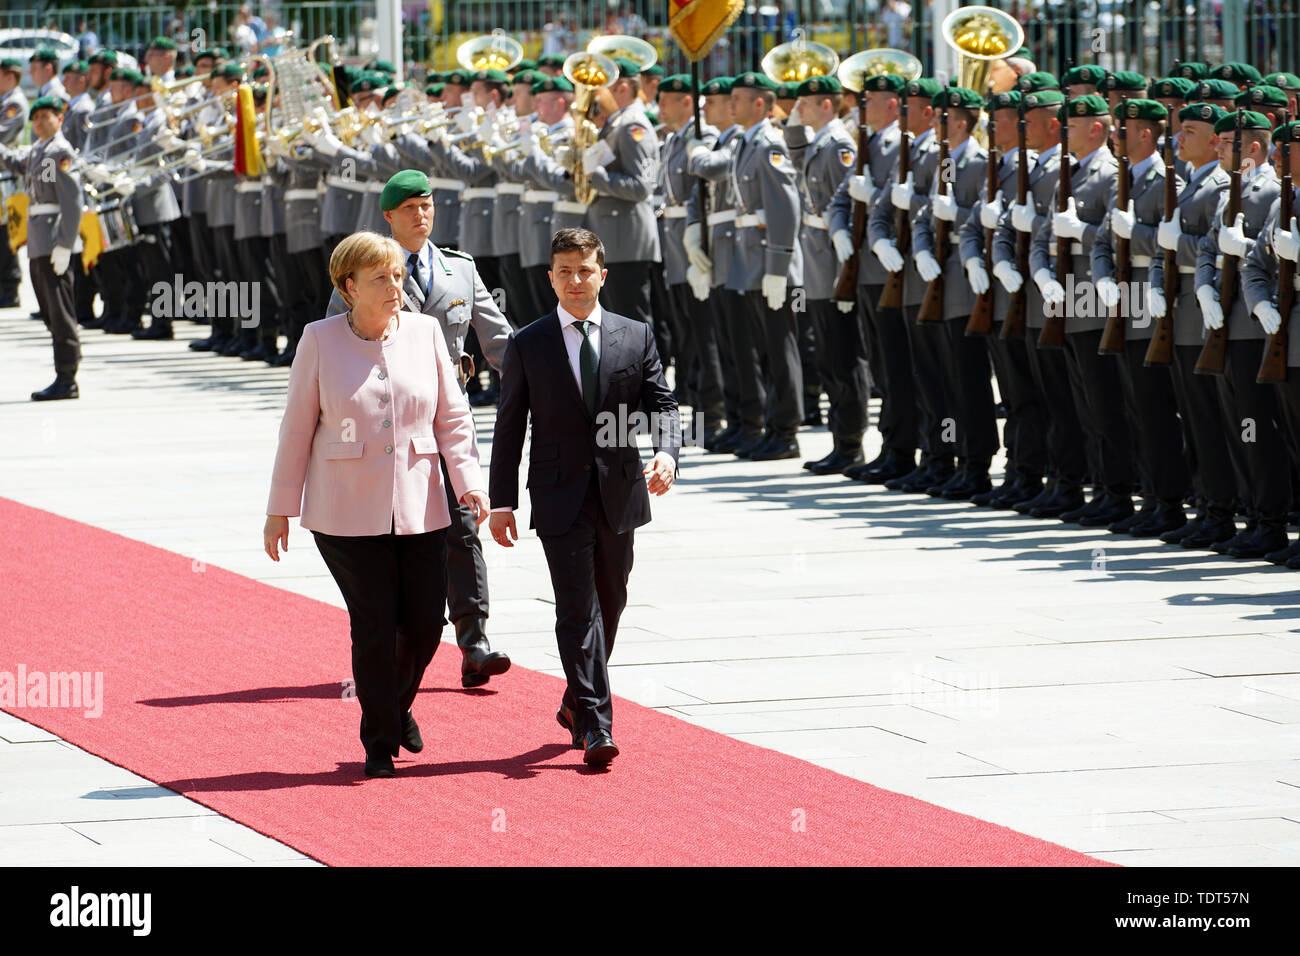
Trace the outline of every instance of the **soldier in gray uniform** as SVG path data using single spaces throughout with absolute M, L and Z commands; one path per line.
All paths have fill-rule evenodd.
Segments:
M 272 361 L 277 366 L 291 366 L 305 324 L 314 320 L 326 310 L 328 285 L 321 277 L 329 275 L 324 245 L 325 238 L 320 227 L 321 187 L 327 165 L 319 160 L 311 147 L 304 143 L 294 143 L 287 156 L 277 159 L 271 178 L 284 190 L 284 268 L 279 270 L 283 331 L 286 336 L 285 351 Z
M 436 249 L 428 239 L 434 213 L 431 182 L 423 172 L 404 169 L 389 180 L 380 198 L 394 237 L 409 255 L 402 308 L 434 316 L 439 320 L 452 361 L 461 373 L 462 388 L 473 363 L 465 351 L 466 338 L 472 327 L 490 364 L 499 367 L 511 330 L 475 269 L 473 259 L 463 252 Z M 478 687 L 510 667 L 510 658 L 503 652 L 492 652 L 484 629 L 489 610 L 486 568 L 473 514 L 448 491 L 448 505 L 452 521 L 447 534 L 447 580 L 448 614 L 462 652 L 462 686 Z M 325 313 L 332 316 L 348 310 L 336 290 Z M 452 487 L 443 463 L 445 486 Z
M 116 281 L 103 283 L 104 313 L 100 327 L 106 333 L 125 334 L 140 328 L 140 317 L 145 305 L 145 294 L 138 253 L 133 244 L 104 251 L 98 262 L 104 276 L 113 275 Z M 109 91 L 114 108 L 113 118 L 99 139 L 99 145 L 85 159 L 100 168 L 105 161 L 127 154 L 143 128 L 143 121 L 134 96 L 137 80 L 143 79 L 137 70 L 117 67 L 110 76 Z M 110 190 L 117 195 L 109 200 L 129 207 L 131 187 L 117 179 Z
M 504 291 L 504 311 L 514 327 L 521 327 L 544 313 L 536 311 L 531 292 L 520 268 L 520 225 L 522 198 L 525 188 L 521 171 L 501 153 L 497 151 L 489 161 L 497 173 L 493 214 L 493 255 L 496 259 L 499 284 Z M 494 129 L 484 134 L 491 137 L 488 149 L 504 146 L 504 137 Z M 521 119 L 527 114 L 516 113 L 516 118 Z M 527 76 L 529 71 L 521 71 L 521 76 Z M 519 104 L 526 110 L 530 104 Z
M 807 310 L 815 336 L 821 382 L 829 399 L 828 427 L 834 439 L 831 452 L 822 459 L 804 462 L 804 468 L 816 474 L 836 474 L 864 462 L 862 441 L 867 425 L 869 391 L 866 349 L 856 315 L 844 313 L 831 301 L 839 270 L 830 235 L 829 206 L 841 185 L 853 172 L 857 145 L 840 124 L 833 122 L 843 89 L 836 77 L 813 77 L 796 86 L 796 104 L 785 126 L 785 138 L 797 171 L 803 207 L 801 242 L 804 267 L 803 278 Z
M 55 50 L 47 46 L 43 46 L 36 49 L 29 59 L 29 71 L 37 90 L 37 98 L 51 96 L 59 98 L 66 104 L 70 99 L 59 77 L 59 56 Z
M 0 59 L 0 146 L 15 147 L 27 123 L 29 108 L 27 99 L 20 86 L 23 69 L 21 62 L 13 58 Z M 11 250 L 7 229 L 0 232 L 0 308 L 14 307 L 19 303 L 18 292 L 21 281 L 21 273 L 17 258 Z
M 1180 76 L 1173 76 L 1156 80 L 1148 89 L 1148 97 L 1155 100 L 1165 107 L 1168 113 L 1166 120 L 1164 136 L 1176 138 L 1180 125 L 1177 114 L 1187 102 L 1187 95 L 1196 88 L 1196 82 L 1189 78 Z M 1186 182 L 1190 170 L 1186 161 L 1178 157 L 1175 146 L 1174 168 L 1176 174 L 1181 181 Z M 1163 156 L 1164 150 L 1163 138 L 1157 152 Z
M 75 153 L 60 131 L 64 102 L 54 96 L 34 100 L 30 112 L 35 144 L 18 149 L 0 145 L 0 166 L 17 175 L 25 175 L 29 199 L 27 243 L 31 276 L 42 316 L 52 335 L 56 378 L 50 386 L 31 395 L 33 401 L 77 398 L 79 393 L 75 378 L 80 356 L 78 328 L 73 309 L 73 290 L 69 264 L 78 235 L 83 202 L 81 185 L 74 163 Z
M 64 135 L 75 150 L 81 150 L 84 145 L 87 133 L 86 126 L 87 120 L 94 107 L 94 95 L 89 89 L 87 73 L 88 65 L 85 61 L 70 61 L 64 68 L 65 87 L 70 97 L 69 107 L 64 120 Z
M 217 271 L 222 282 L 238 281 L 241 272 L 234 237 L 237 177 L 233 171 L 233 139 L 228 146 L 218 151 L 210 158 L 198 162 L 207 172 L 202 181 L 206 191 L 204 202 Z M 192 341 L 189 348 L 201 351 L 212 351 L 223 356 L 235 356 L 244 351 L 234 316 L 211 316 L 212 334 L 209 339 Z M 236 90 L 245 77 L 241 66 L 232 62 L 216 67 L 213 72 L 212 93 L 216 96 Z M 220 108 L 215 108 L 211 122 L 216 122 L 220 114 Z
M 569 111 L 573 96 L 573 85 L 564 77 L 554 78 L 539 73 L 531 91 L 541 130 L 534 126 L 534 132 L 546 137 L 550 153 L 542 149 L 536 136 L 530 137 L 530 144 L 520 166 L 525 180 L 525 191 L 522 197 L 520 248 L 521 267 L 531 290 L 534 306 L 544 314 L 553 306 L 554 295 L 548 279 L 550 243 L 555 231 L 566 226 L 581 226 L 586 210 L 570 213 L 566 222 L 563 213 L 556 210 L 558 203 L 567 202 L 574 208 L 572 174 L 552 158 L 562 143 L 571 143 L 574 121 Z
M 1233 456 L 1241 456 L 1239 442 L 1228 442 L 1225 432 L 1227 428 L 1214 377 L 1193 373 L 1203 345 L 1204 325 L 1201 306 L 1196 297 L 1196 268 L 1199 242 L 1210 230 L 1222 193 L 1227 190 L 1231 177 L 1218 165 L 1216 123 L 1228 113 L 1212 104 L 1193 103 L 1180 110 L 1179 154 L 1192 165 L 1191 179 L 1179 194 L 1174 220 L 1159 225 L 1156 239 L 1162 250 L 1176 251 L 1179 276 L 1177 302 L 1166 303 L 1163 294 L 1163 253 L 1155 258 L 1149 271 L 1148 308 L 1155 319 L 1172 309 L 1174 338 L 1172 375 L 1181 418 L 1190 443 L 1195 489 L 1206 499 L 1199 530 L 1185 535 L 1179 543 L 1186 548 L 1211 548 L 1221 553 L 1253 536 L 1254 523 L 1240 541 L 1236 540 L 1235 513 L 1237 501 L 1236 469 Z

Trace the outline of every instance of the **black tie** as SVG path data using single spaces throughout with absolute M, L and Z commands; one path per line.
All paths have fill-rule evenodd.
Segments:
M 423 293 L 424 288 L 419 275 L 419 253 L 411 253 L 408 259 L 408 269 L 417 288 Z
M 580 347 L 580 375 L 584 402 L 590 415 L 594 418 L 595 411 L 598 375 L 598 358 L 595 348 L 590 339 L 590 331 L 593 323 L 588 320 L 584 320 L 577 323 L 583 336 L 583 341 Z

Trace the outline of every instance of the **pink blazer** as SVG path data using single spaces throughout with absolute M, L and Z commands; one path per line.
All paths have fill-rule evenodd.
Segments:
M 352 333 L 343 314 L 307 324 L 291 368 L 286 408 L 280 429 L 267 514 L 298 517 L 303 528 L 339 536 L 379 535 L 424 533 L 447 527 L 451 520 L 438 456 L 445 461 L 456 498 L 486 487 L 480 470 L 471 411 L 460 387 L 437 318 L 402 310 L 397 330 L 384 342 L 363 340 Z

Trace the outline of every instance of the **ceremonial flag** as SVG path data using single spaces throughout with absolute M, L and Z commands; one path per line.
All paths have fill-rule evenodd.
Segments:
M 670 17 L 669 28 L 690 62 L 697 62 L 705 57 L 727 29 L 736 19 L 744 8 L 744 0 L 669 0 Z
M 238 86 L 235 137 L 234 171 L 238 174 L 257 176 L 262 174 L 261 160 L 256 137 L 256 114 L 251 87 L 243 83 Z

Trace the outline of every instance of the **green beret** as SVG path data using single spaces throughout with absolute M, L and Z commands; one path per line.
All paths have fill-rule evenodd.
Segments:
M 539 72 L 534 68 L 529 68 L 517 72 L 512 75 L 511 80 L 512 85 L 526 84 L 530 87 L 546 75 Z
M 930 101 L 941 92 L 944 88 L 937 79 L 929 77 L 921 77 L 908 82 L 906 89 L 906 95 L 910 98 L 923 98 Z
M 1071 68 L 1061 77 L 1061 86 L 1066 87 L 1077 84 L 1090 84 L 1098 87 L 1104 80 L 1107 72 L 1099 66 L 1091 64 L 1086 64 Z
M 1206 79 L 1198 82 L 1193 90 L 1187 94 L 1188 100 L 1192 102 L 1201 102 L 1215 99 L 1233 101 L 1239 92 L 1237 85 L 1231 82 L 1220 79 Z
M 1254 66 L 1241 62 L 1232 61 L 1224 63 L 1210 71 L 1211 76 L 1231 82 L 1238 85 L 1248 82 L 1257 83 L 1262 82 L 1262 75 Z
M 640 75 L 641 69 L 639 64 L 631 60 L 624 57 L 616 57 L 612 59 L 618 68 L 620 77 L 636 77 Z
M 950 86 L 942 89 L 931 100 L 931 104 L 936 110 L 945 105 L 951 108 L 963 108 L 977 111 L 981 109 L 983 102 L 979 94 L 974 91 L 958 86 Z
M 1270 85 L 1286 90 L 1291 90 L 1300 89 L 1300 77 L 1293 73 L 1283 72 L 1271 73 L 1264 77 L 1263 82 Z
M 0 60 L 0 69 L 8 70 L 19 74 L 23 73 L 24 69 L 21 62 L 15 58 L 4 58 Z
M 375 92 L 383 89 L 388 86 L 387 80 L 379 74 L 369 72 L 363 74 L 350 84 L 350 92 L 357 93 Z
M 665 75 L 666 71 L 662 65 L 656 63 L 642 71 L 642 75 L 656 76 L 662 79 Z
M 160 35 L 152 39 L 149 44 L 149 49 L 157 49 L 167 51 L 177 51 L 178 46 L 174 40 L 169 37 Z
M 1227 113 L 1217 121 L 1214 127 L 1214 133 L 1233 132 L 1236 128 L 1237 119 L 1240 115 L 1242 129 L 1272 130 L 1272 126 L 1267 117 L 1260 113 L 1248 110 L 1239 110 L 1234 112 Z
M 1271 107 L 1286 108 L 1289 102 L 1286 92 L 1282 89 L 1271 85 L 1261 83 L 1260 85 L 1250 87 L 1242 91 L 1234 100 L 1234 105 L 1240 108 L 1247 107 Z
M 535 60 L 529 59 L 523 59 L 515 66 L 515 72 L 531 71 L 536 69 L 538 64 Z
M 1174 75 L 1195 81 L 1199 81 L 1206 78 L 1209 74 L 1209 70 L 1207 64 L 1196 61 L 1188 61 L 1179 64 Z
M 778 99 L 795 99 L 798 95 L 797 91 L 799 84 L 794 82 L 783 82 L 778 85 L 777 96 Z
M 380 196 L 381 211 L 391 211 L 411 197 L 432 196 L 432 188 L 426 173 L 413 169 L 404 169 L 393 175 L 384 186 Z
M 176 68 L 176 74 L 177 78 L 187 78 L 195 75 L 195 67 L 191 64 L 186 64 Z
M 75 73 L 86 73 L 88 69 L 88 64 L 86 60 L 71 60 L 63 68 L 62 72 L 65 74 L 70 72 Z
M 152 77 L 139 71 L 134 71 L 138 74 L 138 79 L 133 80 L 133 85 L 137 88 L 141 88 L 150 89 L 152 86 Z
M 227 54 L 224 48 L 220 47 L 214 47 L 195 53 L 194 60 L 196 62 L 200 59 L 206 58 L 219 59 L 227 59 Z
M 41 109 L 50 109 L 61 115 L 64 111 L 65 105 L 63 100 L 59 97 L 50 95 L 37 98 L 31 103 L 29 109 L 29 118 L 33 117 L 35 112 Z
M 1016 83 L 1016 88 L 1022 92 L 1034 92 L 1051 89 L 1055 90 L 1060 88 L 1057 78 L 1049 72 L 1043 71 L 1036 71 L 1020 77 Z
M 110 75 L 110 80 L 130 82 L 133 85 L 138 85 L 144 80 L 143 75 L 140 71 L 129 68 L 115 68 Z
M 563 54 L 557 54 L 554 53 L 541 56 L 537 62 L 538 68 L 542 67 L 561 68 L 566 58 Z
M 117 62 L 117 55 L 116 51 L 107 49 L 102 49 L 90 55 L 87 59 L 88 64 L 100 64 L 110 66 L 116 66 Z
M 429 83 L 425 88 L 426 96 L 440 97 L 445 87 L 445 83 L 441 82 Z
M 1197 81 L 1184 77 L 1166 77 L 1155 81 L 1148 89 L 1148 96 L 1152 98 L 1160 98 L 1184 100 L 1187 94 L 1195 88 Z
M 257 84 L 252 86 L 252 94 L 255 105 L 264 105 L 270 88 L 265 84 Z
M 573 84 L 564 76 L 552 77 L 542 74 L 538 74 L 538 81 L 533 84 L 530 93 L 535 96 L 540 93 L 553 92 L 559 92 L 574 93 Z
M 471 74 L 467 70 L 461 69 L 457 69 L 446 74 L 445 82 L 449 84 L 463 86 L 468 86 L 470 82 L 470 78 Z
M 37 61 L 48 62 L 57 64 L 59 58 L 57 52 L 53 49 L 47 46 L 43 46 L 36 49 L 29 59 L 29 63 Z
M 504 71 L 497 69 L 484 69 L 476 72 L 470 75 L 470 82 L 482 82 L 504 86 L 509 85 L 510 81 L 508 76 Z
M 705 85 L 703 91 L 704 95 L 728 95 L 732 90 L 734 83 L 734 78 L 724 76 L 714 78 L 708 81 Z
M 1119 71 L 1108 74 L 1100 87 L 1107 91 L 1117 90 L 1122 91 L 1145 91 L 1147 87 L 1147 80 L 1142 74 L 1134 71 Z
M 1049 89 L 1036 92 L 1027 92 L 1023 94 L 1024 104 L 1026 110 L 1038 108 L 1055 107 L 1059 108 L 1066 100 L 1064 92 L 1056 89 Z
M 797 85 L 795 93 L 796 97 L 815 95 L 837 95 L 843 92 L 842 85 L 836 76 L 815 76 L 806 79 Z
M 696 93 L 695 89 L 692 83 L 690 74 L 674 74 L 663 79 L 658 88 L 658 94 L 671 93 Z
M 1292 142 L 1300 142 L 1300 121 L 1286 123 L 1276 128 L 1273 133 L 1271 139 L 1274 144 L 1285 141 Z
M 268 76 L 269 72 L 267 67 L 264 62 L 259 61 L 258 66 L 252 71 L 252 79 L 258 79 Z
M 1034 63 L 1033 54 L 1027 46 L 1022 46 L 1013 54 L 1008 58 L 1016 58 L 1028 60 Z
M 1116 104 L 1112 111 L 1114 117 L 1135 120 L 1145 120 L 1155 122 L 1166 119 L 1168 115 L 1168 111 L 1164 105 L 1152 99 L 1138 98 L 1130 98 L 1123 102 Z
M 751 71 L 737 75 L 734 80 L 733 89 L 745 88 L 766 90 L 775 92 L 779 89 L 779 85 L 764 73 Z
M 1062 122 L 1066 121 L 1065 109 L 1068 105 L 1068 115 L 1072 117 L 1097 117 L 1110 115 L 1109 105 L 1104 98 L 1096 94 L 1088 94 L 1071 99 L 1068 104 L 1064 103 L 1058 114 Z
M 390 86 L 383 91 L 381 98 L 381 104 L 386 104 L 391 99 L 395 98 L 401 90 L 401 88 L 396 86 Z
M 1215 126 L 1225 115 L 1229 115 L 1227 111 L 1218 106 L 1200 102 L 1196 102 L 1183 107 L 1177 114 L 1181 122 L 1193 121 L 1204 122 Z
M 907 83 L 906 78 L 898 74 L 883 73 L 865 78 L 863 92 L 887 92 L 897 94 L 902 92 Z
M 984 105 L 987 110 L 1009 109 L 1018 110 L 1021 98 L 1023 94 L 1019 91 L 1014 90 L 993 94 L 987 98 Z
M 425 78 L 427 83 L 438 83 L 445 82 L 446 78 L 445 72 L 434 71 L 434 72 L 427 73 Z
M 214 70 L 214 76 L 229 80 L 241 82 L 245 79 L 245 73 L 241 65 L 237 62 L 232 61 L 221 65 Z
M 373 72 L 383 72 L 392 75 L 396 73 L 396 67 L 389 61 L 375 59 L 371 61 L 366 65 L 366 69 Z

